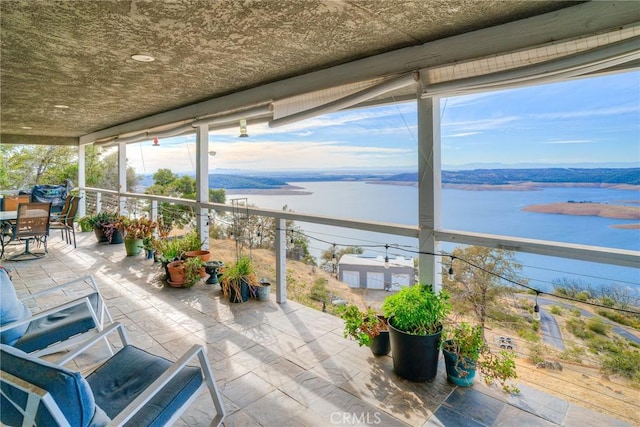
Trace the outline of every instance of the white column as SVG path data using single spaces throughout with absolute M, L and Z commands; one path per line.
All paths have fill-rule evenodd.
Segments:
M 276 301 L 279 303 L 286 303 L 286 241 L 287 243 L 286 234 L 286 219 L 277 218 L 275 222 L 276 223 L 275 238 L 276 277 Z
M 126 161 L 126 142 L 120 140 L 118 147 L 118 180 L 119 186 L 118 190 L 120 194 L 119 195 L 119 207 L 118 209 L 120 214 L 127 214 L 126 209 L 126 198 L 121 195 L 121 193 L 127 192 L 127 176 L 126 172 L 127 168 Z
M 418 169 L 419 173 L 418 182 L 418 203 L 419 247 L 420 252 L 440 253 L 440 243 L 435 239 L 434 230 L 441 229 L 441 178 L 440 103 L 437 97 L 422 99 L 419 89 L 417 98 L 418 134 Z M 419 279 L 421 284 L 432 284 L 434 291 L 440 291 L 442 282 L 441 272 L 441 257 L 420 254 L 419 259 Z
M 201 203 L 209 201 L 208 155 L 208 124 L 202 124 L 196 128 L 196 200 Z M 200 237 L 200 241 L 204 242 L 203 249 L 209 249 L 209 234 L 208 209 L 202 208 L 199 204 L 196 208 L 197 222 L 197 229 Z
M 86 157 L 85 159 L 86 152 L 85 145 L 78 145 L 78 182 L 77 184 L 79 188 L 86 187 Z M 78 207 L 78 219 L 86 215 L 86 190 L 80 188 L 79 193 L 80 199 Z

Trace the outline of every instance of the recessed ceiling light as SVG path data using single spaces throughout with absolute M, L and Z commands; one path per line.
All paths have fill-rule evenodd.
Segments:
M 33 129 L 32 127 L 28 126 L 22 126 L 21 128 L 25 130 L 29 130 Z
M 53 106 L 55 107 L 53 108 L 66 109 L 71 108 L 67 105 L 61 104 L 57 104 Z
M 155 58 L 151 56 L 142 54 L 133 54 L 135 55 L 131 55 L 131 59 L 135 60 L 133 61 L 144 62 L 151 62 L 155 61 Z

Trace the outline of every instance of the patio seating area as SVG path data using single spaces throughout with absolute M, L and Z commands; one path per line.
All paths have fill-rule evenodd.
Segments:
M 175 360 L 194 344 L 204 345 L 227 411 L 224 426 L 273 426 L 381 425 L 388 426 L 609 425 L 628 425 L 620 421 L 562 400 L 520 383 L 521 395 L 509 396 L 496 389 L 478 383 L 472 388 L 459 388 L 447 383 L 442 360 L 436 381 L 429 383 L 413 383 L 400 379 L 394 374 L 391 357 L 374 357 L 370 350 L 342 337 L 343 320 L 291 301 L 278 305 L 272 295 L 269 302 L 250 301 L 242 304 L 230 304 L 217 285 L 198 284 L 190 289 L 178 289 L 164 286 L 160 266 L 142 256 L 126 257 L 122 245 L 99 244 L 92 233 L 78 233 L 77 249 L 56 237 L 49 239 L 49 255 L 40 259 L 20 262 L 0 261 L 11 273 L 19 297 L 89 274 L 93 274 L 114 320 L 125 324 L 131 344 L 151 353 Z M 215 414 L 209 395 L 204 391 L 176 425 L 189 426 L 208 425 Z M 77 369 L 89 370 L 96 362 L 89 356 L 76 360 Z M 99 346 L 94 349 L 96 358 L 101 350 Z M 46 304 L 56 305 L 59 301 L 51 300 Z

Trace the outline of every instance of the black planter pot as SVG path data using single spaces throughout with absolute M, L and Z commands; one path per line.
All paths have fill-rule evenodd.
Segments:
M 124 241 L 122 234 L 118 229 L 114 230 L 109 243 L 112 244 L 122 244 Z
M 380 334 L 373 338 L 370 348 L 374 355 L 379 356 L 388 355 L 391 349 L 390 344 L 389 335 L 389 331 L 381 331 Z
M 410 381 L 419 382 L 432 381 L 436 376 L 438 367 L 439 351 L 439 347 L 441 336 L 442 326 L 436 334 L 424 336 L 412 335 L 403 332 L 393 327 L 393 319 L 389 320 L 389 334 L 394 367 L 394 371 L 397 375 Z
M 465 363 L 461 362 L 456 365 L 458 355 L 443 349 L 443 352 L 448 380 L 456 385 L 464 387 L 472 386 L 474 381 L 476 370 L 476 363 L 465 357 Z

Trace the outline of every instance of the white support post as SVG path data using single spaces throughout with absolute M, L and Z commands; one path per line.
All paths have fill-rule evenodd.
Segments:
M 82 188 L 86 187 L 86 152 L 85 145 L 78 145 L 78 187 Z M 80 199 L 78 207 L 78 217 L 80 218 L 86 215 L 86 190 L 82 189 L 79 192 Z
M 208 124 L 202 124 L 196 128 L 196 200 L 200 203 L 205 203 L 209 201 L 208 155 Z M 201 242 L 203 242 L 203 249 L 209 249 L 209 233 L 208 210 L 199 205 L 196 207 L 197 223 L 197 228 Z
M 123 215 L 127 214 L 126 209 L 126 198 L 121 195 L 122 193 L 127 192 L 127 179 L 126 171 L 127 167 L 126 162 L 126 142 L 120 141 L 118 145 L 118 181 L 119 187 L 118 189 L 119 193 L 118 197 L 119 201 L 119 206 L 118 208 L 119 214 Z
M 153 200 L 151 201 L 150 214 L 150 219 L 153 221 L 157 221 L 158 219 L 158 202 L 157 200 Z
M 102 211 L 102 193 L 100 192 L 96 192 L 96 209 L 95 213 L 98 213 Z
M 441 176 L 440 103 L 437 97 L 421 99 L 421 91 L 419 88 L 417 97 L 418 133 L 418 160 L 419 180 L 418 184 L 419 212 L 418 220 L 419 232 L 419 252 L 440 253 L 440 245 L 435 236 L 435 231 L 441 229 Z M 441 266 L 441 257 L 429 255 L 419 254 L 419 279 L 421 284 L 432 284 L 435 292 L 439 291 L 442 285 Z
M 286 219 L 276 218 L 275 242 L 276 274 L 276 302 L 281 303 L 286 303 L 286 223 Z

